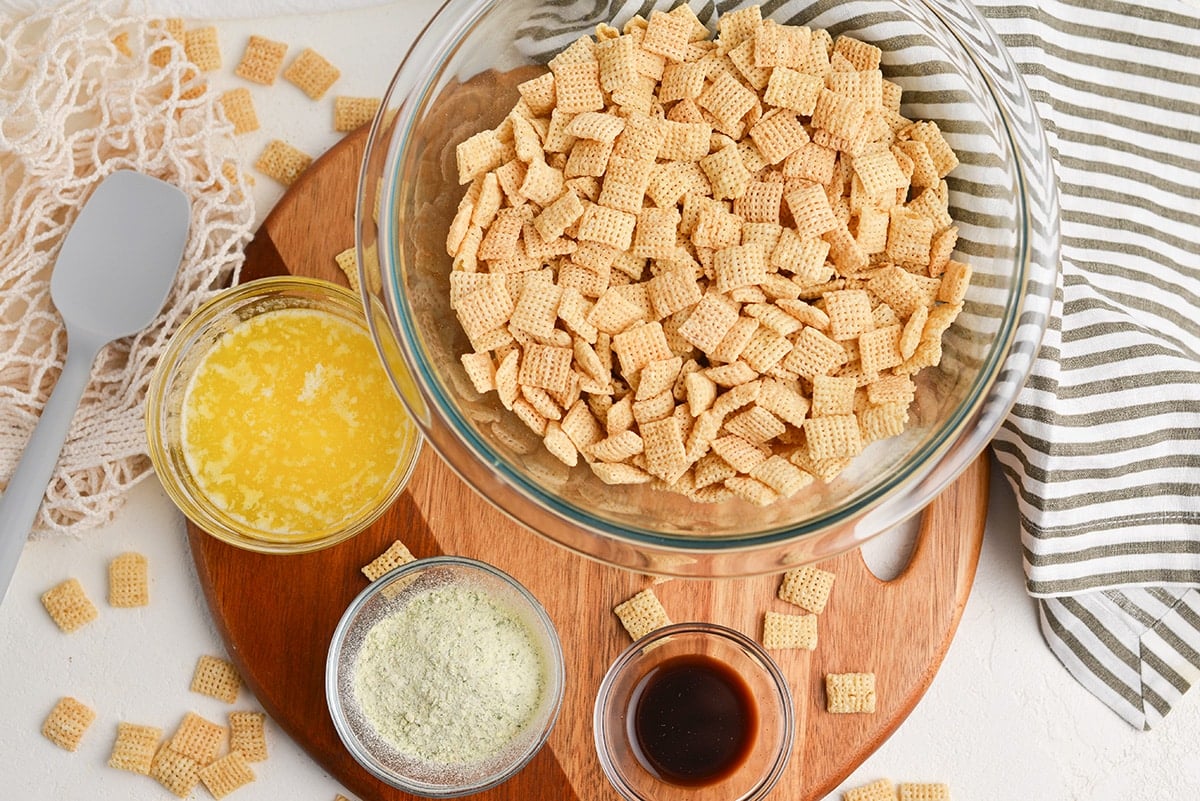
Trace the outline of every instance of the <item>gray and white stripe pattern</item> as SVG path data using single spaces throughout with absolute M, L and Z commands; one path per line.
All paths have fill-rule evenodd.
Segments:
M 1019 65 L 1042 118 L 1057 165 L 1062 218 L 1062 267 L 1053 323 L 1025 389 L 993 446 L 1017 495 L 1029 591 L 1040 598 L 1042 629 L 1051 649 L 1080 681 L 1136 728 L 1153 727 L 1200 674 L 1200 11 L 1180 1 L 1013 4 L 985 1 L 978 4 Z
M 979 0 L 975 3 L 1008 48 L 1034 99 L 1054 157 L 1061 209 L 1061 268 L 1051 324 L 1027 384 L 993 446 L 1017 496 L 1029 592 L 1039 599 L 1043 632 L 1052 650 L 1081 682 L 1134 726 L 1149 729 L 1200 676 L 1200 6 L 1176 0 L 1123 3 L 1106 0 L 1051 0 L 1034 4 Z M 547 4 L 543 18 L 528 21 L 523 32 L 531 50 L 555 49 L 561 19 L 621 20 L 675 3 L 634 0 L 572 0 Z M 823 11 L 854 0 L 763 0 L 763 13 L 775 19 L 822 26 Z M 865 1 L 855 28 L 870 32 L 896 17 Z M 733 3 L 695 0 L 690 4 L 705 23 Z M 920 72 L 931 101 L 936 104 L 937 64 Z

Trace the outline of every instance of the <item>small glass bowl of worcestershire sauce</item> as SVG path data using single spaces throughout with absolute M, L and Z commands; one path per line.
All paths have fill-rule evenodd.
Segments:
M 601 684 L 594 709 L 593 731 L 599 759 L 609 781 L 622 797 L 631 801 L 658 801 L 718 799 L 722 801 L 747 801 L 764 798 L 784 772 L 794 741 L 794 706 L 786 679 L 772 658 L 755 641 L 728 627 L 699 622 L 675 624 L 658 629 L 635 642 L 613 662 Z

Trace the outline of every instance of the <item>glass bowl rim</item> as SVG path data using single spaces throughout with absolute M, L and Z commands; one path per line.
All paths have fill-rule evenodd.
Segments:
M 749 792 L 755 793 L 749 798 L 761 798 L 776 785 L 789 764 L 795 740 L 795 703 L 789 681 L 776 661 L 762 645 L 741 631 L 726 625 L 702 621 L 682 621 L 668 624 L 646 634 L 625 647 L 609 666 L 599 686 L 593 708 L 592 725 L 593 743 L 604 774 L 612 786 L 624 799 L 640 798 L 618 775 L 610 755 L 609 741 L 605 734 L 605 718 L 615 682 L 620 675 L 660 643 L 673 637 L 696 635 L 703 639 L 714 638 L 731 643 L 758 662 L 780 701 L 781 725 L 783 736 L 779 750 L 769 770 Z
M 179 367 L 203 335 L 223 317 L 259 300 L 290 292 L 301 292 L 322 301 L 331 301 L 347 311 L 357 310 L 359 317 L 352 321 L 371 336 L 360 297 L 348 289 L 325 279 L 293 275 L 273 275 L 250 280 L 221 290 L 203 302 L 183 320 L 172 335 L 150 378 L 147 391 L 144 417 L 151 463 L 165 492 L 191 523 L 208 535 L 243 550 L 271 554 L 297 554 L 321 550 L 352 538 L 377 521 L 400 496 L 409 482 L 423 446 L 424 439 L 414 419 L 413 445 L 405 450 L 403 468 L 394 474 L 394 478 L 373 501 L 340 527 L 321 537 L 294 541 L 274 541 L 244 533 L 243 529 L 213 506 L 202 493 L 188 488 L 191 481 L 176 471 L 163 430 L 166 423 L 169 387 L 189 376 L 180 376 Z
M 1031 216 L 1030 179 L 1052 181 L 1052 175 L 1039 176 L 1036 170 L 1047 166 L 1028 155 L 1014 130 L 1012 104 L 1033 102 L 1022 83 L 1016 101 L 997 88 L 995 69 L 963 42 L 965 29 L 1000 46 L 994 57 L 1011 65 L 1011 58 L 980 14 L 966 5 L 936 0 L 910 0 L 934 17 L 947 35 L 963 46 L 955 52 L 969 63 L 973 80 L 981 82 L 1003 125 L 995 134 L 1004 138 L 1013 157 L 1009 163 L 1017 187 L 1013 287 L 1006 295 L 1000 330 L 964 400 L 892 472 L 857 490 L 853 498 L 815 516 L 754 531 L 699 537 L 675 530 L 666 531 L 594 514 L 583 506 L 565 503 L 553 491 L 517 471 L 507 458 L 482 442 L 426 361 L 421 335 L 407 311 L 399 266 L 392 257 L 399 252 L 397 224 L 379 224 L 376 234 L 386 307 L 398 313 L 384 317 L 400 350 L 425 415 L 414 414 L 431 444 L 463 480 L 480 490 L 447 454 L 438 430 L 478 466 L 494 471 L 493 482 L 514 497 L 491 501 L 525 526 L 517 510 L 534 508 L 583 531 L 636 549 L 647 548 L 660 552 L 727 555 L 778 547 L 874 516 L 890 517 L 893 523 L 906 516 L 897 508 L 899 497 L 915 489 L 927 504 L 979 455 L 1005 416 L 993 413 L 988 432 L 969 458 L 956 454 L 952 470 L 934 471 L 995 400 L 1010 408 L 1033 364 L 1028 352 L 1015 356 L 1015 343 L 1036 353 L 1047 328 L 1045 314 L 1026 315 L 1027 306 L 1048 306 L 1054 282 L 1033 281 L 1033 257 L 1038 241 Z M 400 63 L 370 129 L 360 175 L 358 205 L 358 248 L 363 256 L 363 225 L 375 201 L 367 202 L 366 188 L 373 180 L 379 184 L 379 220 L 393 220 L 402 183 L 399 170 L 419 115 L 428 107 L 446 59 L 497 0 L 447 0 L 417 37 L 418 45 L 446 14 L 456 15 L 449 34 L 442 32 L 434 58 L 411 65 L 413 50 Z M 1057 205 L 1054 196 L 1044 202 L 1053 209 L 1052 255 L 1051 271 L 1057 271 Z M 1010 396 L 993 396 L 997 384 L 1010 385 L 1013 372 L 1021 376 Z M 595 555 L 532 526 L 534 530 L 589 557 Z M 371 164 L 375 153 L 382 153 L 383 172 L 372 175 Z M 1030 344 L 1027 315 L 1041 321 Z M 390 134 L 383 113 L 398 103 Z M 405 78 L 413 86 L 397 99 Z M 1044 146 L 1045 135 L 1038 124 L 1035 132 Z
M 523 769 L 547 743 L 560 715 L 567 681 L 565 659 L 557 627 L 540 601 L 524 584 L 499 567 L 478 559 L 454 555 L 440 555 L 418 559 L 390 570 L 358 593 L 343 612 L 331 637 L 326 659 L 324 686 L 328 711 L 340 740 L 356 762 L 378 779 L 397 789 L 427 798 L 451 798 L 484 791 L 505 782 Z M 457 785 L 435 785 L 410 779 L 390 769 L 363 747 L 349 724 L 342 695 L 338 686 L 338 670 L 341 656 L 348 635 L 365 605 L 398 579 L 440 567 L 448 567 L 487 576 L 514 590 L 545 631 L 548 645 L 547 662 L 550 669 L 548 687 L 554 692 L 549 701 L 549 714 L 538 736 L 504 769 L 471 784 Z

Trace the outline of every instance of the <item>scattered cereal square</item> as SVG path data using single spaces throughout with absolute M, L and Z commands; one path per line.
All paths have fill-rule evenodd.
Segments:
M 597 43 L 595 55 L 598 65 L 600 83 L 603 90 L 610 93 L 635 84 L 638 78 L 637 63 L 637 43 L 632 36 L 617 36 Z M 549 98 L 548 105 L 553 105 L 553 98 Z
M 903 403 L 891 402 L 877 406 L 873 406 L 862 410 L 857 413 L 863 440 L 869 442 L 901 434 L 908 420 L 907 405 Z
M 857 98 L 828 90 L 823 88 L 818 94 L 811 120 L 813 127 L 824 130 L 831 136 L 847 140 L 857 135 L 863 123 L 867 109 L 865 104 Z
M 284 141 L 276 139 L 269 142 L 255 165 L 258 170 L 286 186 L 290 186 L 312 162 L 312 157 Z
M 683 17 L 656 10 L 651 12 L 642 45 L 645 50 L 661 55 L 674 62 L 681 62 L 686 59 L 689 36 L 692 29 L 690 21 Z
M 180 798 L 186 798 L 200 782 L 199 772 L 200 766 L 196 760 L 175 750 L 168 744 L 160 748 L 153 760 L 148 775 L 157 781 L 170 792 Z
M 679 479 L 691 464 L 686 455 L 683 433 L 680 429 L 679 422 L 673 415 L 658 420 L 648 420 L 640 424 L 647 464 L 645 470 L 669 484 Z M 669 393 L 662 393 L 669 398 L 670 409 L 675 405 Z
M 622 370 L 627 374 L 631 374 L 642 369 L 652 362 L 671 358 L 675 355 L 671 350 L 661 324 L 656 321 L 633 326 L 613 336 L 612 346 L 620 362 Z
M 488 129 L 475 134 L 456 145 L 456 161 L 460 184 L 468 184 L 478 177 L 500 166 L 506 161 L 507 149 L 494 130 Z
M 666 65 L 659 93 L 659 100 L 664 103 L 687 99 L 696 100 L 704 89 L 705 72 L 704 67 L 700 62 L 687 62 L 685 63 L 671 63 Z
M 655 630 L 671 623 L 666 611 L 657 597 L 651 589 L 645 589 L 615 607 L 614 612 L 633 640 L 637 640 Z
M 882 53 L 879 47 L 841 34 L 834 43 L 834 52 L 846 58 L 854 70 L 861 72 L 879 69 Z
M 209 72 L 220 68 L 222 64 L 222 58 L 217 37 L 217 30 L 215 26 L 186 30 L 184 41 L 185 52 L 189 61 L 198 69 L 203 72 Z
M 562 428 L 558 421 L 550 420 L 547 424 L 543 442 L 547 450 L 559 460 L 569 467 L 577 466 L 579 452 L 571 438 Z
M 306 47 L 291 63 L 283 73 L 284 78 L 294 84 L 313 100 L 320 100 L 330 87 L 337 81 L 341 74 L 338 69 L 313 49 Z
M 110 562 L 108 571 L 109 581 L 108 601 L 110 606 L 121 608 L 139 607 L 148 605 L 148 564 L 145 556 L 134 551 L 117 556 Z
M 555 106 L 555 77 L 553 73 L 547 72 L 517 85 L 518 92 L 534 114 L 543 115 L 551 113 Z
M 274 84 L 281 68 L 288 47 L 286 43 L 275 41 L 255 35 L 250 35 L 242 58 L 234 71 L 236 75 L 250 81 L 269 86 Z
M 566 130 L 568 134 L 577 138 L 608 142 L 614 142 L 624 129 L 626 124 L 626 119 L 613 114 L 589 111 L 578 114 L 568 123 Z
M 777 66 L 772 71 L 764 98 L 768 104 L 784 108 L 802 115 L 811 115 L 815 107 L 818 94 L 825 84 L 821 76 L 808 74 L 782 66 Z
M 600 111 L 604 109 L 605 103 L 599 77 L 599 66 L 595 59 L 564 64 L 557 67 L 552 66 L 557 103 L 557 109 L 565 113 L 575 114 L 587 111 Z
M 409 563 L 416 560 L 414 556 L 402 541 L 396 540 L 383 552 L 368 564 L 361 569 L 369 581 L 374 581 L 393 569 Z
M 108 763 L 110 767 L 129 771 L 143 775 L 149 775 L 163 732 L 157 727 L 120 722 Z
M 864 153 L 853 159 L 854 173 L 861 182 L 867 195 L 873 198 L 887 197 L 888 192 L 907 187 L 908 181 L 891 150 L 879 150 L 868 153 Z
M 240 752 L 235 749 L 224 756 L 199 770 L 199 778 L 215 799 L 221 799 L 233 791 L 255 780 L 255 775 Z
M 95 711 L 75 698 L 67 696 L 59 700 L 44 721 L 42 728 L 42 734 L 53 743 L 63 749 L 72 752 L 76 750 L 85 732 L 95 720 L 96 715 Z
M 687 121 L 667 119 L 659 122 L 659 130 L 663 139 L 658 152 L 658 158 L 670 161 L 696 161 L 707 155 L 710 147 L 711 127 L 705 122 Z
M 518 373 L 518 384 L 544 389 L 552 393 L 560 393 L 568 391 L 572 373 L 570 367 L 573 357 L 573 349 L 569 347 L 559 347 L 532 342 L 526 347 L 525 356 L 521 360 Z
M 849 790 L 843 794 L 843 801 L 897 801 L 896 789 L 891 780 L 882 778 L 873 782 Z
M 727 52 L 727 57 L 747 84 L 760 93 L 767 87 L 772 69 L 757 65 L 757 48 L 755 40 L 750 38 Z
M 351 132 L 372 121 L 381 105 L 381 99 L 373 97 L 361 97 L 337 96 L 334 100 L 334 130 L 338 132 Z
M 874 322 L 871 310 L 871 299 L 867 291 L 858 289 L 845 289 L 831 292 L 825 294 L 825 309 L 830 321 L 830 336 L 836 340 L 853 339 L 873 327 Z
M 157 28 L 161 27 L 166 34 L 162 44 L 154 48 L 150 53 L 149 60 L 152 65 L 160 68 L 165 66 L 170 62 L 172 55 L 172 48 L 166 43 L 173 39 L 181 45 L 184 45 L 186 35 L 185 30 L 185 24 L 182 18 L 173 17 L 158 21 L 152 26 Z
M 919 307 L 926 305 L 927 300 L 917 276 L 894 264 L 878 271 L 868 280 L 867 288 L 875 295 L 903 317 L 907 317 L 916 313 Z
M 198 767 L 208 765 L 213 761 L 226 733 L 225 727 L 210 721 L 193 712 L 188 712 L 167 744 L 165 748 L 192 760 Z
M 766 611 L 764 617 L 762 645 L 768 649 L 792 649 L 815 650 L 817 643 L 817 616 L 812 614 L 796 615 Z
M 582 241 L 590 241 L 605 244 L 625 251 L 631 246 L 637 218 L 634 214 L 598 205 L 589 205 L 584 211 L 579 223 L 578 238 Z
M 874 713 L 876 706 L 875 673 L 826 674 L 827 711 L 831 713 Z
M 742 195 L 753 179 L 753 174 L 748 170 L 743 161 L 738 147 L 734 145 L 728 145 L 701 158 L 698 163 L 710 181 L 714 199 L 735 199 Z
M 63 632 L 72 633 L 98 616 L 98 610 L 87 596 L 78 580 L 73 577 L 60 583 L 43 594 L 41 600 L 48 613 Z
M 943 783 L 915 783 L 905 782 L 898 785 L 898 801 L 950 801 L 950 794 L 948 785 Z
M 699 106 L 708 111 L 726 127 L 732 127 L 753 108 L 758 101 L 755 93 L 744 85 L 729 71 L 723 70 L 720 74 L 704 91 L 696 101 Z
M 924 267 L 929 263 L 933 237 L 936 231 L 934 221 L 902 208 L 893 208 L 888 229 L 886 251 L 888 258 L 901 266 L 917 268 Z
M 545 281 L 527 281 L 517 299 L 508 325 L 535 336 L 547 338 L 553 336 L 563 289 L 559 285 Z M 569 370 L 569 359 L 567 363 Z
M 218 97 L 226 116 L 234 126 L 234 133 L 238 135 L 258 130 L 260 125 L 250 91 L 242 86 L 225 92 Z
M 759 152 L 768 164 L 773 165 L 781 162 L 810 140 L 802 124 L 794 114 L 778 111 L 770 116 L 765 116 L 749 130 L 749 134 Z
M 564 65 L 591 61 L 595 61 L 595 40 L 590 36 L 581 36 L 571 43 L 549 61 L 548 65 L 552 72 L 557 70 Z
M 589 466 L 592 471 L 604 483 L 613 485 L 642 484 L 648 483 L 654 480 L 650 474 L 630 464 L 598 461 L 592 462 Z
M 208 90 L 208 83 L 204 80 L 200 71 L 193 66 L 189 66 L 188 70 L 181 76 L 179 83 L 180 90 L 179 95 L 179 100 L 193 100 L 202 96 Z
M 234 666 L 226 660 L 204 654 L 197 662 L 190 687 L 191 691 L 206 695 L 230 703 L 235 702 L 241 685 L 241 679 Z
M 956 155 L 944 138 L 936 123 L 932 121 L 920 121 L 912 124 L 905 129 L 907 136 L 924 143 L 934 164 L 939 178 L 943 178 L 951 172 L 959 163 Z
M 775 454 L 752 468 L 749 472 L 750 476 L 769 486 L 782 497 L 789 497 L 813 482 L 812 475 L 799 468 L 780 455 Z M 765 409 L 760 401 L 758 408 Z
M 357 258 L 357 249 L 353 246 L 342 251 L 335 255 L 334 259 L 339 268 L 345 276 L 352 291 L 357 293 L 360 288 L 359 276 Z
M 748 223 L 765 223 L 778 224 L 782 205 L 784 185 L 780 182 L 751 181 L 747 186 L 742 196 L 734 200 L 734 213 Z M 778 242 L 772 241 L 768 244 L 764 242 L 764 247 L 768 252 L 773 251 Z M 780 237 L 783 229 L 779 229 Z
M 861 333 L 858 340 L 861 364 L 864 372 L 870 374 L 879 373 L 902 364 L 904 357 L 899 346 L 903 328 L 899 323 Z
M 609 159 L 598 203 L 602 206 L 631 213 L 635 215 L 642 211 L 644 198 L 651 176 L 650 164 L 640 158 L 629 158 L 613 155 Z M 674 245 L 673 237 L 670 245 Z
M 580 140 L 572 138 L 569 153 L 563 166 L 563 172 L 566 179 L 591 178 L 596 179 L 604 175 L 616 143 L 597 140 Z M 596 186 L 598 190 L 594 199 L 598 200 L 600 184 L 597 179 Z M 589 199 L 593 199 L 589 193 Z
M 479 258 L 487 261 L 511 258 L 516 251 L 518 242 L 522 234 L 525 222 L 520 209 L 504 208 L 498 211 L 494 220 L 479 245 L 477 254 Z M 509 294 L 506 289 L 505 294 Z
M 778 598 L 801 607 L 815 614 L 819 614 L 824 611 L 835 577 L 834 573 L 811 566 L 803 566 L 789 570 L 785 573 L 778 591 Z
M 762 243 L 752 242 L 747 244 L 731 246 L 717 251 L 713 258 L 717 292 L 728 292 L 734 289 L 756 285 L 763 282 L 767 275 L 767 262 Z
M 767 458 L 760 448 L 736 435 L 726 435 L 714 439 L 711 444 L 714 452 L 731 465 L 740 473 L 748 473 Z
M 831 415 L 848 415 L 854 412 L 856 382 L 853 376 L 839 376 L 817 375 L 812 380 L 811 413 L 813 417 Z
M 972 268 L 966 263 L 951 259 L 945 264 L 943 279 L 938 291 L 938 300 L 950 305 L 960 304 L 964 302 L 966 294 L 972 275 Z
M 751 38 L 762 23 L 761 7 L 756 4 L 726 13 L 719 17 L 717 24 L 720 41 L 727 43 L 731 47 L 739 44 L 745 40 Z
M 796 233 L 802 240 L 825 233 L 836 226 L 837 220 L 824 189 L 820 184 L 813 183 L 800 186 L 785 194 L 785 201 L 794 219 Z

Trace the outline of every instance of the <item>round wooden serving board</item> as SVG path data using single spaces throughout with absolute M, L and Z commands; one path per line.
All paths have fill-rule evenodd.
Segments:
M 512 574 L 540 599 L 559 628 L 568 669 L 568 686 L 559 721 L 545 749 L 514 779 L 481 795 L 488 799 L 587 801 L 617 798 L 603 775 L 593 747 L 591 718 L 594 696 L 607 666 L 630 641 L 610 609 L 650 583 L 647 577 L 596 563 L 556 546 L 503 515 L 456 477 L 431 448 L 425 447 L 402 498 L 368 530 L 344 544 L 296 557 L 263 555 L 227 546 L 189 523 L 191 549 L 208 603 L 233 661 L 269 716 L 362 801 L 388 801 L 410 797 L 381 783 L 357 765 L 338 740 L 323 696 L 325 661 L 330 637 L 343 610 L 367 584 L 359 569 L 399 537 L 418 558 L 445 553 L 481 558 Z M 786 773 L 771 796 L 792 801 L 811 801 L 827 794 L 894 731 L 929 686 L 951 640 L 973 581 L 986 517 L 988 466 L 981 457 L 925 511 L 911 562 L 901 577 L 883 583 L 868 571 L 858 551 L 845 553 L 820 565 L 837 574 L 832 595 L 820 619 L 817 650 L 776 652 L 776 658 L 789 679 L 796 703 L 797 743 Z M 354 243 L 354 201 L 365 132 L 359 130 L 328 151 L 289 189 L 249 245 L 242 280 L 287 272 L 345 282 L 332 257 Z M 728 625 L 758 638 L 764 610 L 798 611 L 776 598 L 778 575 L 746 579 L 674 580 L 657 585 L 655 591 L 674 620 L 704 620 Z M 825 711 L 824 674 L 871 670 L 877 677 L 877 712 L 836 716 Z

